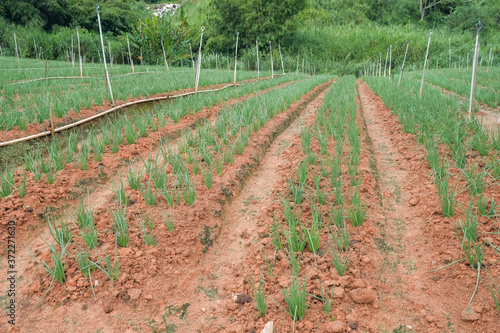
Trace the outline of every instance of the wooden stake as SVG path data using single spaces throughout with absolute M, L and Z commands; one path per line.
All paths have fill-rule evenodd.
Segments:
M 261 78 L 260 77 L 260 70 L 259 57 L 258 50 L 259 52 L 258 46 L 258 42 L 256 39 L 256 44 L 257 60 L 257 79 Z
M 50 118 L 50 122 L 51 136 L 54 136 L 54 128 L 53 111 L 53 107 L 54 106 L 50 105 L 50 115 L 49 113 Z
M 410 40 L 408 40 L 407 44 L 404 58 L 401 71 L 400 74 L 399 82 L 398 83 L 398 87 L 400 86 L 401 82 L 404 69 L 406 59 L 409 45 Z
M 490 49 L 488 61 L 487 72 L 489 72 L 490 64 L 491 62 L 492 64 L 492 49 L 490 46 Z
M 384 75 L 382 76 L 386 77 L 387 65 L 389 53 L 389 48 L 387 48 L 385 63 L 384 68 Z
M 272 52 L 271 41 L 269 41 L 270 47 L 270 51 L 271 65 L 271 69 L 272 79 L 274 79 L 274 75 L 273 60 Z
M 475 95 L 476 89 L 477 69 L 477 65 L 479 53 L 479 34 L 482 27 L 482 25 L 480 21 L 476 24 L 477 35 L 476 33 L 476 35 L 475 54 L 474 52 L 473 66 L 472 73 L 471 90 L 469 108 L 469 116 L 471 115 L 472 111 L 472 110 L 475 106 Z
M 304 74 L 304 59 L 303 57 L 302 66 L 302 74 Z
M 284 69 L 284 65 L 281 51 L 280 46 L 281 45 L 278 45 L 281 62 L 282 72 L 283 76 L 285 73 Z
M 199 90 L 198 89 L 199 80 L 201 68 L 201 58 L 202 42 L 204 29 L 205 29 L 203 25 L 201 28 L 200 44 L 199 47 L 199 52 L 197 62 L 197 67 L 195 81 L 195 91 Z
M 237 64 L 238 46 L 239 32 L 237 32 L 236 35 L 237 38 L 236 39 L 235 57 L 234 73 L 233 84 L 234 85 L 236 85 L 236 80 L 237 68 Z
M 466 70 L 468 71 L 469 65 L 469 53 L 467 53 L 467 66 Z
M 142 68 L 143 64 L 143 59 L 142 46 L 140 49 L 140 65 Z
M 193 55 L 191 45 L 191 43 L 189 43 L 190 51 L 192 62 L 193 71 L 195 71 L 195 67 Z
M 34 37 L 33 36 L 34 48 L 35 55 L 37 59 L 37 61 L 39 60 L 38 55 L 36 42 Z
M 21 68 L 20 65 L 19 54 L 18 50 L 17 41 L 15 30 L 14 31 L 14 36 L 15 46 L 16 56 L 18 64 L 18 68 L 20 69 Z
M 75 61 L 74 46 L 74 39 L 72 34 L 71 39 L 71 54 L 72 66 L 74 69 L 75 65 Z
M 169 71 L 169 67 L 166 59 L 166 53 L 164 47 L 164 41 L 162 40 L 161 42 L 163 54 L 165 67 L 166 67 L 167 71 Z
M 390 44 L 389 53 L 389 67 L 388 72 L 389 78 L 391 81 L 391 72 L 392 56 L 392 44 Z
M 98 23 L 100 35 L 102 50 L 103 57 L 104 61 L 104 66 L 106 79 L 108 87 L 108 89 L 112 102 L 112 104 L 115 104 L 111 85 L 109 77 L 105 55 L 105 51 L 101 25 L 100 18 L 99 7 L 97 3 L 96 5 L 96 9 L 97 13 Z
M 449 68 L 451 68 L 451 38 L 449 38 Z
M 427 63 L 427 61 L 430 45 L 431 38 L 433 31 L 434 30 L 430 29 L 429 34 L 428 44 L 425 58 L 423 70 L 422 75 L 421 85 L 420 92 L 420 98 L 422 98 L 423 94 L 424 83 L 425 71 Z
M 299 54 L 297 57 L 297 61 L 296 74 L 300 73 L 299 72 Z
M 108 49 L 110 60 L 110 66 L 112 69 L 113 65 L 114 59 L 113 60 L 111 45 L 109 39 L 108 41 Z
M 48 77 L 48 59 L 46 59 L 45 66 L 45 79 L 47 83 Z
M 81 77 L 83 76 L 82 65 L 81 49 L 80 46 L 79 29 L 80 28 L 76 27 L 77 34 L 78 50 L 79 58 L 80 76 Z
M 129 41 L 129 37 L 127 33 L 127 41 L 129 57 L 130 64 L 131 66 L 132 74 L 134 74 L 134 67 L 133 60 L 131 56 L 130 46 Z M 167 68 L 168 70 L 168 66 L 167 64 Z M 165 61 L 166 63 L 166 60 Z

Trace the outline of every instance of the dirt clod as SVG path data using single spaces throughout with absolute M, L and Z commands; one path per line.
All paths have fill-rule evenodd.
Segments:
M 343 322 L 337 321 L 332 322 L 328 323 L 326 328 L 328 333 L 341 333 L 345 332 L 345 325 Z
M 469 305 L 463 310 L 462 315 L 462 319 L 465 321 L 475 321 L 479 319 L 480 317 L 480 315 L 474 311 L 473 307 Z
M 109 313 L 113 311 L 114 309 L 112 303 L 106 303 L 105 305 L 104 303 L 103 310 L 105 313 Z
M 371 289 L 364 289 L 360 288 L 362 289 L 354 289 L 349 292 L 350 295 L 356 303 L 361 304 L 370 304 L 374 303 L 377 299 L 377 294 L 375 290 Z

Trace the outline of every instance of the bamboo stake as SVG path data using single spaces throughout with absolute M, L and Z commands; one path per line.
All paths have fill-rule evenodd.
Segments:
M 467 53 L 467 65 L 466 69 L 468 72 L 469 64 L 469 53 Z
M 492 64 L 492 49 L 490 46 L 490 49 L 488 61 L 487 72 L 489 72 L 490 64 L 491 62 Z
M 479 51 L 479 34 L 482 27 L 482 25 L 480 21 L 476 24 L 477 35 L 476 33 L 476 35 L 475 54 L 474 52 L 473 66 L 472 73 L 471 90 L 469 108 L 469 118 L 471 114 L 474 106 L 475 108 L 475 94 L 476 90 L 477 70 L 477 66 Z
M 269 41 L 270 46 L 270 50 L 271 66 L 271 74 L 272 74 L 271 78 L 274 79 L 274 75 L 273 60 L 272 52 L 271 41 Z
M 161 42 L 163 54 L 165 67 L 166 67 L 167 71 L 169 71 L 169 67 L 166 59 L 166 53 L 164 47 L 164 41 L 162 40 Z
M 384 68 L 384 72 L 383 76 L 386 77 L 387 65 L 389 53 L 389 48 L 387 48 L 386 56 L 385 61 Z
M 34 48 L 35 55 L 37 59 L 37 61 L 39 60 L 38 55 L 36 42 L 34 37 L 33 36 Z
M 239 32 L 237 32 L 236 35 L 237 38 L 236 39 L 235 57 L 234 74 L 233 85 L 236 85 L 237 66 L 237 60 L 238 50 L 238 46 Z
M 378 73 L 379 75 L 377 76 L 381 77 L 382 69 L 381 63 L 382 59 L 382 52 L 380 52 L 379 68 L 378 71 L 380 72 Z
M 257 60 L 257 75 L 258 73 L 257 77 L 259 80 L 260 76 L 260 72 L 259 57 L 258 50 L 259 52 L 258 46 L 258 42 L 256 39 L 256 44 Z
M 132 73 L 134 73 L 134 66 L 133 61 L 131 55 L 129 40 L 129 37 L 127 33 L 127 43 L 128 47 L 129 59 L 131 67 Z M 167 64 L 167 68 L 168 70 L 168 66 Z
M 75 61 L 74 44 L 74 39 L 72 34 L 71 39 L 71 54 L 72 66 L 74 69 L 75 65 Z
M 113 60 L 111 45 L 109 39 L 108 41 L 108 49 L 110 60 L 110 66 L 112 69 L 113 65 L 114 59 Z
M 51 135 L 53 138 L 54 134 L 54 126 L 53 111 L 53 107 L 54 106 L 50 105 L 50 109 L 49 113 L 50 111 L 49 117 L 50 115 L 50 125 Z
M 422 74 L 422 78 L 420 92 L 420 98 L 422 98 L 423 94 L 424 83 L 425 71 L 427 63 L 428 52 L 429 52 L 431 38 L 433 31 L 434 30 L 430 29 L 429 34 L 428 44 L 425 58 L 423 70 Z
M 302 66 L 302 74 L 304 74 L 304 59 L 303 57 Z
M 96 6 L 98 22 L 99 29 L 101 41 L 102 51 L 104 62 L 104 66 L 106 79 L 108 86 L 108 90 L 113 104 L 115 104 L 111 85 L 109 77 L 105 55 L 105 51 L 101 25 L 100 18 L 99 7 L 97 3 Z
M 78 50 L 79 58 L 80 76 L 81 77 L 83 76 L 82 63 L 81 51 L 80 42 L 79 33 L 79 29 L 80 28 L 76 27 L 77 34 Z
M 300 73 L 299 72 L 299 54 L 297 57 L 297 61 L 296 74 Z
M 392 56 L 392 44 L 390 44 L 389 53 L 389 67 L 388 72 L 389 78 L 391 81 L 391 72 Z
M 198 87 L 200 74 L 201 68 L 201 56 L 202 42 L 204 29 L 205 29 L 203 25 L 201 28 L 200 44 L 199 48 L 199 52 L 197 62 L 197 68 L 195 80 L 195 91 L 198 91 Z
M 451 38 L 449 38 L 449 68 L 451 68 Z
M 18 68 L 21 68 L 20 65 L 19 52 L 18 51 L 17 40 L 15 30 L 14 31 L 14 36 L 15 46 L 16 56 L 18 64 Z
M 410 40 L 408 40 L 407 44 L 404 58 L 401 71 L 400 74 L 399 82 L 398 83 L 398 87 L 400 86 L 402 79 L 402 77 L 404 69 L 406 59 L 409 45 Z
M 193 55 L 191 45 L 191 43 L 189 43 L 191 57 L 192 63 L 193 71 L 195 71 L 195 67 Z
M 281 51 L 280 46 L 281 45 L 278 45 L 281 62 L 282 72 L 283 76 L 285 73 L 284 69 L 284 65 Z
M 48 59 L 46 59 L 45 66 L 45 79 L 47 83 L 48 77 Z

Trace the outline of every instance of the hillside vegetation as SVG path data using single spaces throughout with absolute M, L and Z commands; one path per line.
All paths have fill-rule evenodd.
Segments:
M 116 56 L 115 62 L 126 61 L 126 34 L 130 35 L 132 52 L 138 56 L 142 48 L 144 61 L 152 63 L 162 56 L 161 41 L 164 41 L 168 60 L 175 63 L 182 58 L 189 58 L 189 42 L 195 49 L 199 44 L 200 26 L 205 26 L 203 52 L 233 55 L 237 31 L 240 32 L 240 56 L 251 68 L 255 64 L 255 41 L 259 42 L 262 56 L 269 52 L 269 40 L 281 46 L 288 69 L 299 60 L 304 59 L 320 72 L 356 72 L 366 64 L 379 58 L 382 52 L 383 58 L 391 43 L 396 65 L 402 58 L 408 39 L 410 43 L 408 62 L 420 64 L 426 48 L 429 28 L 434 30 L 430 58 L 432 62 L 448 63 L 450 43 L 452 50 L 452 63 L 474 51 L 475 23 L 480 19 L 483 25 L 481 32 L 481 45 L 483 54 L 500 51 L 500 2 L 483 0 L 473 1 L 458 0 L 437 2 L 421 0 L 392 0 L 388 1 L 370 0 L 217 0 L 187 0 L 181 2 L 182 6 L 175 14 L 158 19 L 152 15 L 153 4 L 161 1 L 112 0 L 100 3 L 103 30 Z M 14 55 L 13 29 L 17 29 L 19 48 L 23 57 L 34 57 L 42 55 L 50 59 L 65 60 L 71 44 L 71 37 L 75 38 L 75 27 L 80 27 L 83 50 L 87 60 L 98 61 L 100 50 L 95 2 L 88 0 L 75 1 L 67 0 L 20 1 L 6 0 L 0 4 L 0 45 L 7 54 Z

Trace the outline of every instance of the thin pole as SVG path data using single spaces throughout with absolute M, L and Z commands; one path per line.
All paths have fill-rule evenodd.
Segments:
M 476 74 L 477 76 L 477 66 L 479 51 L 479 34 L 482 27 L 482 25 L 480 21 L 476 24 L 477 35 L 476 33 L 476 37 L 475 51 L 474 55 L 472 72 L 471 91 L 470 97 L 469 112 L 469 116 L 471 115 L 472 111 L 472 109 L 475 105 L 476 79 L 477 79 Z
M 199 80 L 201 68 L 201 56 L 202 42 L 204 29 L 205 29 L 203 25 L 201 28 L 200 44 L 199 48 L 199 52 L 197 62 L 197 68 L 195 82 L 195 91 L 197 91 L 198 90 Z
M 388 71 L 389 79 L 391 79 L 391 72 L 392 56 L 392 44 L 390 44 L 389 53 L 389 67 Z
M 492 49 L 490 46 L 490 51 L 488 61 L 487 73 L 488 71 L 489 73 L 490 63 L 492 63 Z
M 79 58 L 80 76 L 81 77 L 83 76 L 82 65 L 81 49 L 80 44 L 79 32 L 79 28 L 77 27 L 76 26 L 77 36 L 78 48 Z
M 216 53 L 216 60 L 215 58 L 216 62 L 216 67 L 215 65 L 216 68 L 214 69 L 218 70 L 218 53 Z
M 271 69 L 272 79 L 274 79 L 274 75 L 273 60 L 272 52 L 271 41 L 269 41 L 270 47 L 270 51 L 271 65 Z
M 236 85 L 236 80 L 237 68 L 237 64 L 238 46 L 239 32 L 237 32 L 236 35 L 237 38 L 236 39 L 235 57 L 234 72 L 233 85 Z
M 451 38 L 449 38 L 449 67 L 451 70 Z
M 428 52 L 429 52 L 431 38 L 433 31 L 434 30 L 430 29 L 429 34 L 428 44 L 425 58 L 423 70 L 422 74 L 422 78 L 420 92 L 420 98 L 422 98 L 423 94 L 424 83 L 425 71 L 427 63 Z
M 142 46 L 140 49 L 140 66 L 143 66 L 143 59 Z
M 36 42 L 34 37 L 33 36 L 34 48 L 35 55 L 37 59 L 38 62 L 39 58 L 38 55 Z
M 129 60 L 131 65 L 132 73 L 133 75 L 134 71 L 134 66 L 133 61 L 131 55 L 129 40 L 129 37 L 127 33 L 127 42 L 128 46 Z
M 96 4 L 97 15 L 99 28 L 101 41 L 102 50 L 104 61 L 104 65 L 106 78 L 111 99 L 113 104 L 115 103 L 113 95 L 107 67 L 105 55 L 105 51 L 102 33 L 102 31 L 100 19 L 99 8 L 98 4 Z
M 113 65 L 113 61 L 114 63 L 113 59 L 114 60 L 112 56 L 112 51 L 110 42 L 108 39 L 108 49 L 110 60 L 110 65 L 112 69 Z
M 45 66 L 45 80 L 47 84 L 48 76 L 48 59 L 46 59 Z
M 285 74 L 283 61 L 282 54 L 280 49 L 280 45 L 278 45 L 281 62 L 282 72 L 283 76 Z
M 379 68 L 379 77 L 381 77 L 381 72 L 382 74 L 381 68 L 382 70 L 381 66 L 382 56 L 382 52 L 380 52 Z
M 258 74 L 257 78 L 259 79 L 260 77 L 260 73 L 259 58 L 259 53 L 258 42 L 256 39 L 256 44 L 257 60 L 257 70 Z
M 3 58 L 3 51 L 1 45 L 0 47 L 0 53 L 2 60 Z
M 74 39 L 72 34 L 71 39 L 71 54 L 72 66 L 74 69 L 75 65 L 75 61 L 74 46 Z
M 17 40 L 15 30 L 14 31 L 14 36 L 15 46 L 16 56 L 18 64 L 18 68 L 20 68 L 19 52 L 18 51 Z
M 385 63 L 384 68 L 384 75 L 382 76 L 386 77 L 387 65 L 389 53 L 389 48 L 387 48 Z
M 164 47 L 164 41 L 162 40 L 161 42 L 163 54 L 165 67 L 166 67 L 167 71 L 169 71 L 169 67 L 166 59 L 166 53 Z
M 304 74 L 304 59 L 303 57 L 302 66 L 302 74 Z
M 193 55 L 191 45 L 191 43 L 189 43 L 190 51 L 192 62 L 193 71 L 195 71 L 195 67 Z
M 468 72 L 469 64 L 469 53 L 467 53 L 467 65 L 466 69 Z
M 296 74 L 300 73 L 299 72 L 299 54 L 297 57 L 297 63 Z
M 406 59 L 409 45 L 410 40 L 408 40 L 407 44 L 404 58 L 401 71 L 400 74 L 399 82 L 398 83 L 398 87 L 400 86 L 401 82 L 404 69 Z

